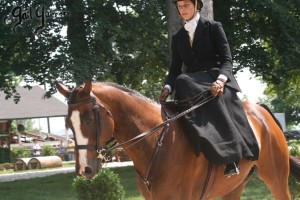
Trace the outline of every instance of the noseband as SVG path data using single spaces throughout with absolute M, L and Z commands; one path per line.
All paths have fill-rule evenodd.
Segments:
M 96 131 L 96 144 L 94 145 L 77 145 L 77 141 L 75 137 L 76 145 L 76 149 L 77 149 L 96 150 L 99 155 L 103 155 L 103 151 L 105 151 L 106 150 L 102 148 L 99 143 L 100 133 L 100 108 L 104 109 L 106 113 L 108 113 L 112 118 L 111 112 L 102 104 L 97 101 L 95 97 L 92 97 L 90 98 L 77 103 L 72 103 L 68 102 L 68 106 L 71 108 L 72 107 L 77 107 L 84 104 L 92 103 L 92 107 L 95 115 Z

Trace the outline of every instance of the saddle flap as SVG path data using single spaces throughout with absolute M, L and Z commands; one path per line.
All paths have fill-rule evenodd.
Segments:
M 162 102 L 161 105 L 162 110 L 164 113 L 166 118 L 168 119 L 177 114 L 178 114 L 178 112 L 177 105 L 175 101 L 165 101 L 167 102 Z

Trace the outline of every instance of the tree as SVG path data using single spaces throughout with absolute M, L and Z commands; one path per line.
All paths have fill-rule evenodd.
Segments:
M 290 76 L 289 71 L 299 70 L 297 64 L 300 60 L 299 52 L 300 37 L 300 17 L 299 2 L 294 0 L 280 1 L 257 0 L 245 1 L 230 0 L 228 1 L 214 1 L 215 19 L 222 22 L 228 37 L 235 60 L 235 62 L 239 64 L 236 69 L 237 70 L 247 67 L 258 76 L 261 76 L 264 81 L 275 84 L 280 84 L 282 79 Z
M 248 67 L 252 73 L 263 78 L 261 79 L 268 84 L 268 88 L 265 93 L 269 96 L 270 102 L 273 108 L 273 112 L 285 112 L 288 125 L 293 125 L 300 122 L 300 109 L 299 100 L 300 94 L 298 77 L 300 76 L 300 70 L 298 66 L 300 62 L 300 19 L 299 0 L 278 1 L 260 0 L 247 0 L 243 1 L 231 0 L 226 1 L 214 1 L 215 19 L 222 22 L 230 44 L 235 63 L 235 71 Z
M 62 25 L 53 18 L 47 18 L 43 31 L 37 28 L 44 24 L 41 18 L 43 12 L 47 12 L 43 9 L 52 5 L 52 1 L 43 1 L 41 5 L 39 1 L 31 1 L 27 0 L 11 1 L 5 0 L 0 2 L 1 18 L 4 25 L 0 27 L 0 31 L 2 36 L 0 39 L 0 68 L 1 72 L 0 81 L 0 89 L 5 91 L 8 95 L 8 98 L 15 90 L 15 85 L 12 84 L 14 77 L 22 76 L 28 84 L 35 81 L 43 84 L 51 81 L 54 77 L 58 77 L 58 71 L 61 70 L 62 63 L 60 59 L 57 59 L 56 52 L 60 52 L 60 48 L 64 46 L 65 42 L 59 33 Z
M 13 120 L 10 125 L 10 132 L 15 132 L 15 133 L 20 131 L 19 129 L 18 131 L 18 126 L 21 125 L 26 129 L 21 132 L 27 131 L 31 131 L 36 130 L 33 126 L 34 124 L 32 120 L 28 119 L 25 120 Z
M 67 84 L 73 82 L 80 84 L 89 78 L 101 81 L 111 81 L 126 85 L 134 89 L 141 91 L 146 95 L 152 97 L 156 96 L 161 87 L 167 66 L 168 57 L 166 53 L 167 49 L 167 34 L 164 2 L 158 0 L 154 1 L 142 1 L 136 0 L 126 1 L 122 0 L 112 1 L 101 1 L 55 0 L 42 1 L 28 1 L 24 0 L 14 1 L 5 0 L 0 3 L 1 16 L 6 26 L 1 26 L 0 31 L 4 37 L 0 39 L 0 59 L 1 71 L 0 88 L 10 95 L 14 92 L 11 82 L 14 76 L 24 76 L 27 83 L 35 81 L 41 84 L 50 83 L 50 94 L 55 91 L 53 81 L 58 78 L 62 80 Z M 34 32 L 41 23 L 42 9 L 48 14 L 43 27 Z M 25 19 L 19 24 L 17 14 L 22 12 Z M 67 35 L 63 36 L 59 33 L 65 25 L 67 29 Z M 9 19 L 13 22 L 8 23 Z
M 300 119 L 299 115 L 300 111 L 300 93 L 299 95 L 300 85 L 299 74 L 296 73 L 290 77 L 290 79 L 283 81 L 280 85 L 268 84 L 267 90 L 266 88 L 265 93 L 268 97 L 267 101 L 271 104 L 273 112 L 281 112 L 285 113 L 287 126 L 288 126 L 288 129 L 293 129 L 293 127 L 298 125 L 300 123 Z
M 15 93 L 13 83 L 14 76 L 24 76 L 27 83 L 35 81 L 42 84 L 51 83 L 50 93 L 56 92 L 52 81 L 59 78 L 66 84 L 75 82 L 79 85 L 88 78 L 101 81 L 111 81 L 125 85 L 139 91 L 146 96 L 154 98 L 158 95 L 163 84 L 168 67 L 169 54 L 168 47 L 168 38 L 177 30 L 180 23 L 176 10 L 171 0 L 162 1 L 118 0 L 113 1 L 53 0 L 2 0 L 0 4 L 1 18 L 4 26 L 0 26 L 0 89 L 6 91 L 8 97 Z M 257 76 L 261 76 L 264 81 L 277 87 L 271 87 L 274 93 L 279 97 L 280 102 L 289 103 L 291 98 L 287 95 L 294 86 L 300 73 L 298 66 L 300 62 L 300 12 L 299 0 L 274 1 L 266 0 L 228 0 L 224 1 L 213 1 L 213 19 L 222 23 L 230 44 L 235 63 L 234 73 L 247 67 Z M 205 10 L 211 6 L 211 0 L 204 0 L 204 9 L 201 15 L 206 16 Z M 293 116 L 299 116 L 298 107 L 292 106 L 285 110 L 294 110 Z M 43 23 L 42 16 L 43 7 L 48 16 Z M 63 27 L 68 27 L 66 36 L 60 34 Z M 18 24 L 19 18 L 18 13 L 22 13 L 22 23 Z M 293 95 L 293 99 L 297 99 L 298 96 Z M 300 93 L 295 88 L 295 94 Z M 207 15 L 212 13 L 208 10 Z

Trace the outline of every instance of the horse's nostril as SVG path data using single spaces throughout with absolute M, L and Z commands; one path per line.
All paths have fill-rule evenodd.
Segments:
M 91 168 L 87 166 L 86 168 L 85 166 L 85 174 L 91 174 L 92 173 L 92 169 Z

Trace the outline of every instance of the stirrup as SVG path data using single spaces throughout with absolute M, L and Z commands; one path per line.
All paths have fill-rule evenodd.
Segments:
M 241 172 L 239 171 L 240 167 L 238 162 L 237 162 L 232 162 L 234 163 L 227 164 L 224 172 L 224 176 L 228 178 L 233 175 L 237 175 Z

